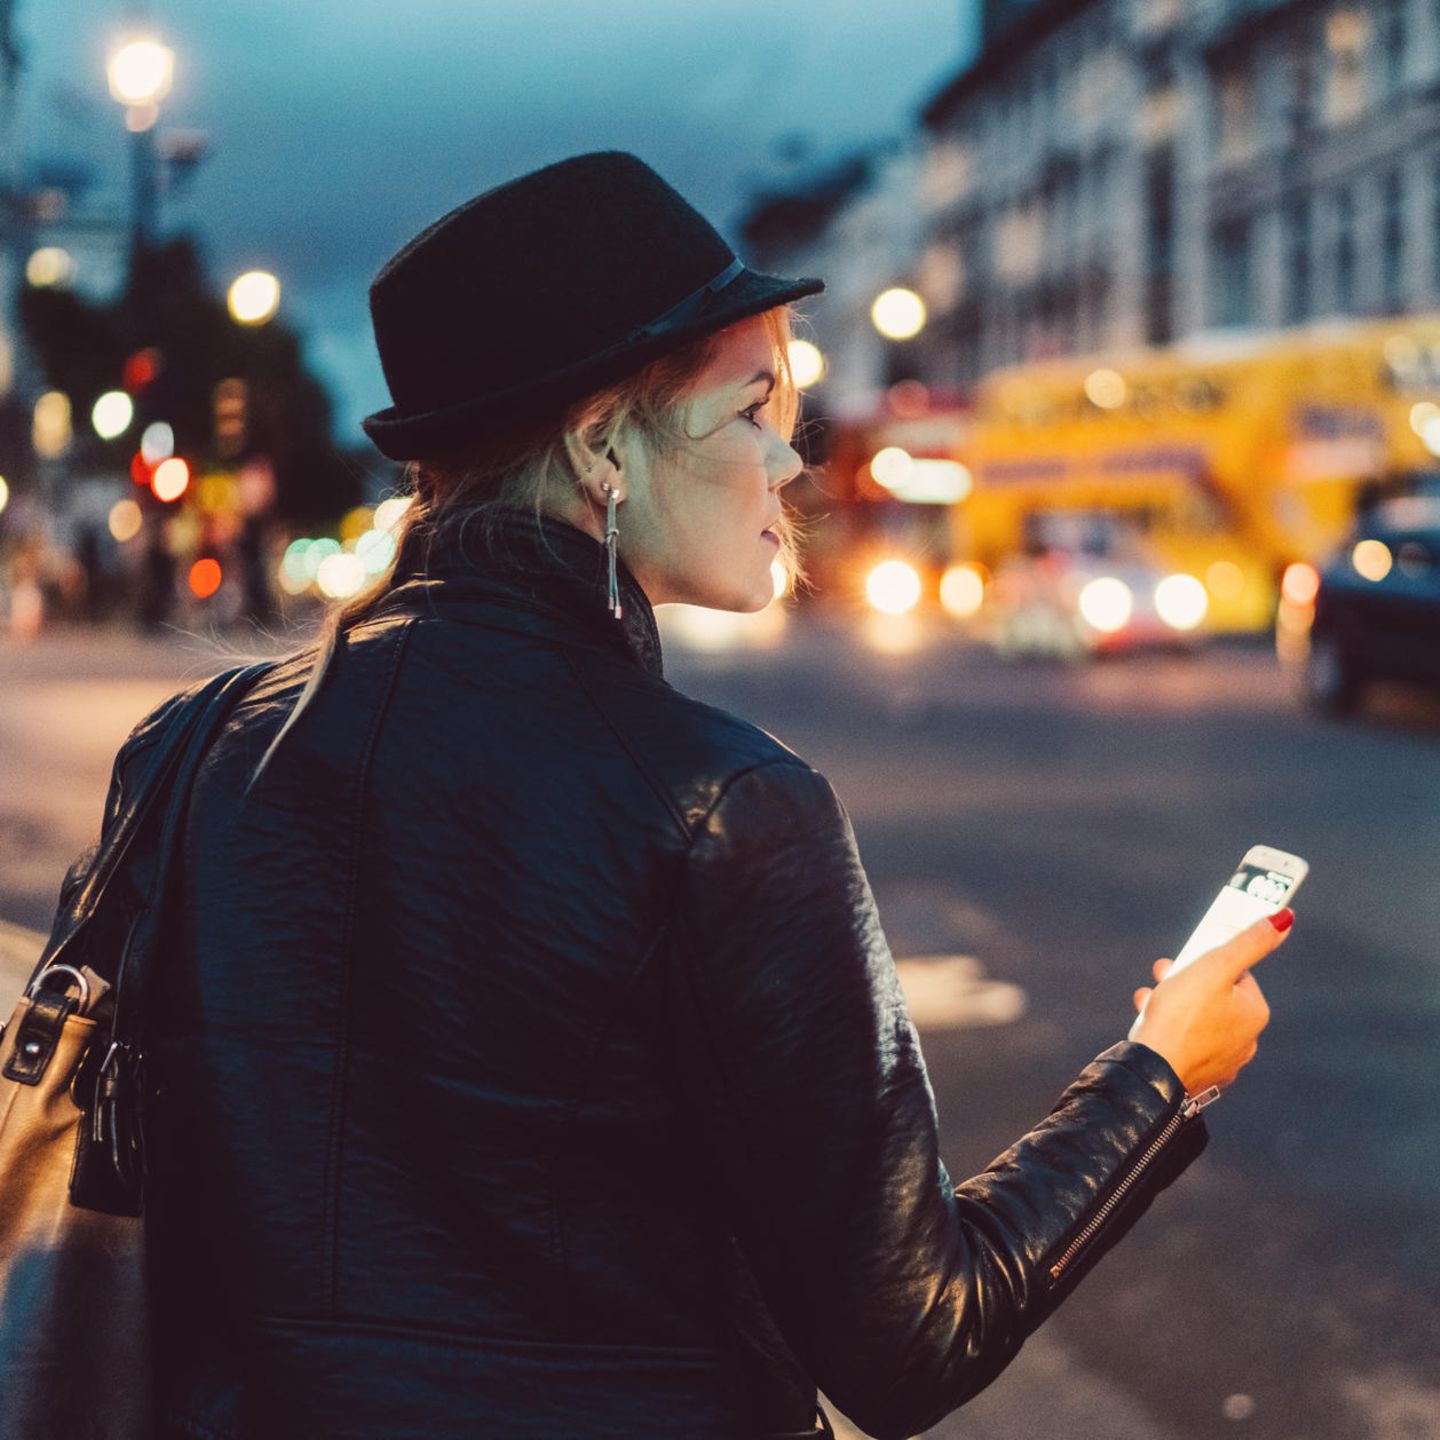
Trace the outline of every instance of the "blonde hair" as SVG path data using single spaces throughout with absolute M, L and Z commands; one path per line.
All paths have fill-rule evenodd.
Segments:
M 249 785 L 254 786 L 280 744 L 319 691 L 343 634 L 380 610 L 397 584 L 414 576 L 414 559 L 443 534 L 477 525 L 494 541 L 488 522 L 504 511 L 531 509 L 539 520 L 551 514 L 557 497 L 573 491 L 579 482 L 567 450 L 566 435 L 581 429 L 613 438 L 627 427 L 660 462 L 694 439 L 685 428 L 685 395 L 715 353 L 719 335 L 713 333 L 654 360 L 639 371 L 573 404 L 561 416 L 517 426 L 488 437 L 469 449 L 433 459 L 413 461 L 406 466 L 406 489 L 414 497 L 396 531 L 397 556 L 375 587 L 335 608 L 328 616 L 319 639 L 317 656 L 294 707 L 255 769 Z M 793 437 L 799 418 L 799 394 L 788 360 L 792 330 L 789 306 L 779 306 L 761 314 L 772 351 L 776 382 L 771 401 L 775 428 L 788 441 Z M 787 510 L 775 530 L 780 540 L 779 559 L 792 586 L 803 581 L 797 524 Z

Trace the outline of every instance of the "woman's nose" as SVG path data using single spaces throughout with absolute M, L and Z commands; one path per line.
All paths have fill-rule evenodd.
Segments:
M 776 435 L 776 443 L 770 459 L 769 469 L 772 487 L 778 489 L 795 479 L 804 470 L 804 461 L 798 451 L 791 445 Z

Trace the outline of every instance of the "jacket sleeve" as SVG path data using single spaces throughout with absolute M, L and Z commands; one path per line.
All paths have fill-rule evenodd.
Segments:
M 933 1094 L 847 818 L 826 779 L 799 761 L 778 760 L 735 778 L 697 827 L 686 863 L 676 941 L 677 1049 L 714 1163 L 717 1198 L 786 1342 L 817 1384 L 858 1424 L 882 1440 L 922 1431 L 992 1381 L 1079 1278 L 1204 1146 L 1204 1121 L 1182 1118 L 1183 1090 L 1169 1065 L 1145 1046 L 1121 1042 L 1085 1068 L 1046 1119 L 974 1178 L 954 1186 L 939 1159 Z

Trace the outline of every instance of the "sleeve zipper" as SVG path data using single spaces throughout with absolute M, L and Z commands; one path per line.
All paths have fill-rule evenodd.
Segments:
M 1221 1096 L 1219 1088 L 1213 1086 L 1195 1096 L 1187 1096 L 1176 1114 L 1169 1120 L 1156 1138 L 1138 1158 L 1109 1196 L 1048 1271 L 1051 1284 L 1058 1282 L 1065 1271 L 1096 1234 L 1183 1124 Z

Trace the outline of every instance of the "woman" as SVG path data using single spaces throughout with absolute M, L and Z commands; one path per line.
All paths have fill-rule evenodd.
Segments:
M 634 156 L 597 153 L 562 162 L 481 196 L 426 230 L 383 269 L 371 292 L 377 342 L 395 403 L 365 426 L 386 455 L 410 462 L 415 493 L 393 572 L 376 593 L 342 610 L 328 645 L 279 665 L 234 712 L 200 775 L 189 812 L 182 940 L 153 1029 L 150 1202 L 158 1407 L 169 1433 L 203 1437 L 537 1437 L 716 1440 L 817 1433 L 816 1384 L 876 1437 L 913 1435 L 979 1390 L 1205 1140 L 1186 1095 L 1229 1082 L 1251 1054 L 1266 1008 L 1246 969 L 1281 937 L 1256 931 L 1150 993 L 1135 1035 L 1084 1069 L 1048 1118 L 977 1178 L 954 1187 L 939 1162 L 931 1090 L 845 815 L 824 777 L 756 727 L 680 695 L 664 683 L 652 607 L 676 601 L 755 611 L 770 599 L 772 562 L 794 558 L 780 491 L 798 473 L 785 306 L 821 286 L 750 273 L 691 207 Z

